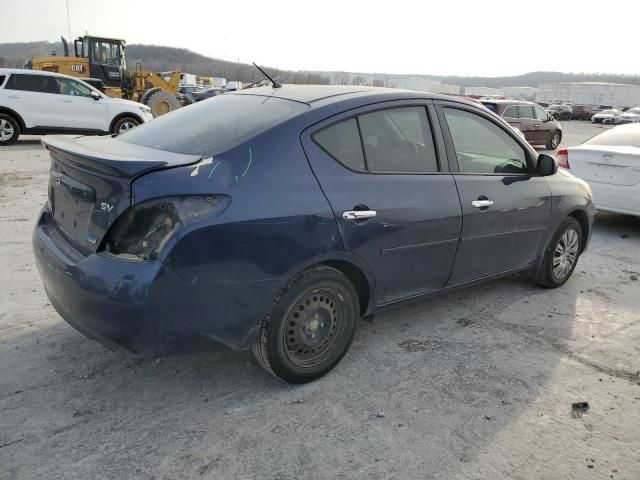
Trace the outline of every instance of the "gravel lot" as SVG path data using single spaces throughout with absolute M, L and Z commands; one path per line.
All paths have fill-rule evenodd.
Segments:
M 614 215 L 599 215 L 591 244 L 569 282 L 559 290 L 543 290 L 517 276 L 401 308 L 376 317 L 374 323 L 361 322 L 353 346 L 338 368 L 317 382 L 302 386 L 288 386 L 261 372 L 248 353 L 219 352 L 153 361 L 113 352 L 82 336 L 61 320 L 49 304 L 34 265 L 30 238 L 35 218 L 46 197 L 48 158 L 35 139 L 0 150 L 0 479 L 172 479 L 195 478 L 236 479 L 564 479 L 639 479 L 640 467 L 640 219 Z M 565 122 L 564 145 L 576 144 L 601 130 L 588 123 Z M 572 412 L 573 402 L 589 402 L 588 412 Z

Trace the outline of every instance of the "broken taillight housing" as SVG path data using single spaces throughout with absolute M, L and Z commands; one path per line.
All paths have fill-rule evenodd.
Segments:
M 180 230 L 193 224 L 215 216 L 225 208 L 230 197 L 217 195 L 189 195 L 181 196 L 163 197 L 144 201 L 129 208 L 116 220 L 107 233 L 99 250 L 114 255 L 131 259 L 152 260 L 157 258 L 159 253 L 171 238 Z

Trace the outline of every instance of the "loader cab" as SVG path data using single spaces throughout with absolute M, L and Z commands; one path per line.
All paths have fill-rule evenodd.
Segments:
M 102 80 L 105 86 L 110 87 L 120 87 L 124 76 L 126 75 L 125 44 L 124 40 L 87 36 L 82 37 L 78 37 L 74 42 L 75 53 L 77 57 L 87 58 L 89 63 L 89 77 Z

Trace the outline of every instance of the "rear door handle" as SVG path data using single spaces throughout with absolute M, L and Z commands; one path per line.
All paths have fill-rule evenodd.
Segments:
M 540 124 L 534 124 L 533 127 L 537 127 L 536 128 L 540 126 Z
M 377 216 L 377 212 L 373 210 L 359 210 L 357 211 L 347 211 L 343 212 L 343 219 L 348 220 L 354 220 L 370 218 Z
M 471 202 L 471 206 L 475 208 L 485 208 L 493 205 L 495 203 L 491 200 L 476 200 Z
M 21 98 L 17 95 L 7 95 L 8 98 L 17 99 Z
M 73 100 L 67 99 L 62 99 L 62 102 L 69 103 L 73 103 Z

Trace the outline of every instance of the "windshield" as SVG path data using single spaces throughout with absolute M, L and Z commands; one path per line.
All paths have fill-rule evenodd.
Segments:
M 617 127 L 606 131 L 584 142 L 585 145 L 614 146 L 628 146 L 640 148 L 640 125 L 636 124 Z
M 563 106 L 559 105 L 552 105 L 548 107 L 548 110 L 559 110 L 563 108 Z
M 225 151 L 307 110 L 309 106 L 305 104 L 275 97 L 236 94 L 214 96 L 210 100 L 177 110 L 138 127 L 118 137 L 122 141 L 138 145 L 184 154 L 214 155 Z
M 613 115 L 615 115 L 619 113 L 617 110 L 604 110 L 600 112 L 600 114 Z
M 639 114 L 640 114 L 640 108 L 636 107 L 635 107 L 628 110 L 624 113 Z

